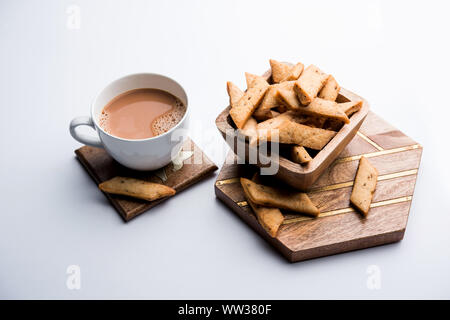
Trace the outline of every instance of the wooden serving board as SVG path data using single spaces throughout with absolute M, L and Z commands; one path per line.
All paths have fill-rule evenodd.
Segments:
M 329 166 L 308 191 L 308 195 L 321 211 L 319 218 L 312 218 L 301 215 L 285 214 L 285 221 L 279 230 L 276 238 L 271 238 L 260 225 L 246 201 L 238 177 L 251 177 L 258 168 L 250 165 L 236 164 L 235 154 L 230 151 L 215 184 L 215 194 L 250 226 L 288 259 L 293 262 L 350 251 L 399 241 L 403 238 L 406 227 L 422 152 L 422 147 L 410 138 L 390 125 L 371 111 L 354 138 L 334 162 Z M 359 160 L 363 154 L 377 169 L 379 173 L 378 181 L 372 204 L 367 218 L 356 212 L 350 205 L 349 199 Z
M 183 145 L 182 151 L 192 151 L 193 155 L 188 159 L 185 160 L 181 169 L 174 171 L 172 163 L 159 170 L 164 170 L 167 180 L 163 182 L 159 176 L 155 175 L 156 171 L 137 171 L 126 168 L 115 161 L 112 157 L 108 155 L 104 149 L 85 146 L 74 151 L 78 159 L 97 185 L 116 176 L 132 177 L 158 183 L 162 183 L 175 189 L 178 193 L 204 178 L 209 174 L 217 170 L 217 166 L 212 162 L 192 140 L 188 138 Z M 171 198 L 164 198 L 150 202 L 133 198 L 103 193 L 126 222 L 153 207 L 165 200 Z

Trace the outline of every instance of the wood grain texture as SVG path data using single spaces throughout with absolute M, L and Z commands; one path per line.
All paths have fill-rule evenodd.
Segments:
M 276 238 L 271 238 L 259 224 L 251 210 L 246 204 L 245 198 L 237 177 L 250 177 L 259 170 L 256 166 L 237 164 L 234 153 L 230 152 L 217 178 L 215 189 L 216 195 L 250 226 L 288 259 L 293 262 L 400 241 L 403 237 L 406 226 L 422 152 L 422 147 L 370 111 L 367 117 L 368 122 L 363 124 L 359 132 L 343 151 L 308 190 L 308 196 L 322 211 L 318 219 L 283 211 L 285 218 Z M 357 212 L 350 206 L 349 200 L 360 155 L 368 156 L 370 161 L 379 171 L 378 183 L 367 219 Z
M 103 149 L 85 146 L 75 150 L 77 158 L 93 179 L 97 185 L 116 176 L 122 176 L 135 178 L 158 183 L 162 183 L 175 189 L 178 193 L 199 181 L 218 168 L 202 151 L 193 141 L 188 138 L 183 145 L 182 150 L 195 152 L 192 157 L 184 161 L 183 167 L 177 171 L 172 170 L 174 165 L 170 164 L 163 169 L 168 179 L 164 182 L 151 171 L 144 172 L 132 170 L 124 167 L 118 163 L 111 157 Z M 126 222 L 169 198 L 159 199 L 151 202 L 122 196 L 104 193 L 104 194 Z M 201 163 L 197 164 L 197 159 L 201 159 Z

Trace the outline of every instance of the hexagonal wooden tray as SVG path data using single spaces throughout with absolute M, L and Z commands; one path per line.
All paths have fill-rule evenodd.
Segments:
M 276 238 L 271 238 L 260 225 L 246 201 L 238 177 L 250 177 L 258 168 L 250 165 L 236 164 L 234 152 L 230 151 L 216 181 L 215 188 L 216 195 L 251 227 L 286 257 L 289 261 L 293 262 L 355 250 L 399 241 L 403 238 L 406 227 L 422 152 L 421 146 L 370 111 L 365 121 L 354 138 L 334 162 L 329 166 L 308 191 L 310 198 L 321 210 L 320 216 L 315 218 L 299 215 L 285 215 L 285 220 Z M 376 190 L 368 217 L 364 218 L 350 206 L 349 200 L 359 160 L 363 154 L 378 170 L 379 176 Z

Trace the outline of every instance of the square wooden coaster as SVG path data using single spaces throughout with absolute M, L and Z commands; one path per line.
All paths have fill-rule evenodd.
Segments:
M 258 168 L 250 165 L 236 164 L 236 158 L 231 150 L 218 176 L 215 185 L 216 195 L 252 228 L 292 262 L 340 253 L 399 241 L 403 238 L 406 227 L 422 152 L 422 147 L 400 131 L 390 125 L 375 114 L 370 112 L 357 134 L 340 155 L 318 179 L 308 191 L 308 195 L 322 212 L 317 219 L 301 215 L 285 214 L 285 220 L 276 237 L 272 239 L 260 225 L 247 203 L 238 177 L 251 177 Z M 377 169 L 379 173 L 378 182 L 369 214 L 366 219 L 351 207 L 349 201 L 354 179 L 361 156 L 365 156 Z
M 128 169 L 116 162 L 112 157 L 108 155 L 104 149 L 87 146 L 83 146 L 75 151 L 77 158 L 81 163 L 93 179 L 97 185 L 116 176 L 132 177 L 158 183 L 162 183 L 175 189 L 178 193 L 204 178 L 209 174 L 217 170 L 217 167 L 189 137 L 183 145 L 182 151 L 193 151 L 192 156 L 184 161 L 181 169 L 175 170 L 172 163 L 160 170 L 144 172 Z M 126 222 L 169 198 L 165 198 L 149 202 L 143 200 L 122 196 L 104 193 L 113 206 L 120 214 Z M 159 176 L 165 173 L 167 180 L 163 181 Z

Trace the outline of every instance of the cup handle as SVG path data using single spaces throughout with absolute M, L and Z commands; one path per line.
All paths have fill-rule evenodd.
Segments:
M 99 137 L 90 135 L 82 134 L 78 133 L 76 130 L 77 127 L 82 125 L 86 125 L 91 127 L 95 130 L 95 126 L 90 116 L 82 116 L 73 119 L 70 124 L 70 133 L 73 138 L 83 144 L 95 147 L 99 147 L 102 148 L 103 146 Z

